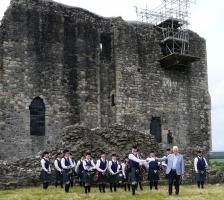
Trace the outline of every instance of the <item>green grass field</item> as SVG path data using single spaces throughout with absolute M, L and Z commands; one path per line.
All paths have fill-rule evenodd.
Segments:
M 83 188 L 77 187 L 77 186 L 71 189 L 70 193 L 66 194 L 63 190 L 59 188 L 55 189 L 52 185 L 46 192 L 41 187 L 37 187 L 20 189 L 8 190 L 4 190 L 0 191 L 0 200 L 74 200 L 88 200 L 86 199 L 95 200 L 136 200 L 134 199 L 143 200 L 224 200 L 224 185 L 215 184 L 217 185 L 206 185 L 205 189 L 201 190 L 197 189 L 195 185 L 187 185 L 181 186 L 181 191 L 179 196 L 168 196 L 167 191 L 167 186 L 160 186 L 158 191 L 149 191 L 149 187 L 145 186 L 143 191 L 138 191 L 136 196 L 132 196 L 130 192 L 125 192 L 119 188 L 117 193 L 110 193 L 107 189 L 106 193 L 99 193 L 97 188 L 93 188 L 90 194 L 83 194 Z
M 211 165 L 212 169 L 216 169 L 219 170 L 224 171 L 224 159 L 210 159 L 209 161 L 210 163 L 210 167 Z

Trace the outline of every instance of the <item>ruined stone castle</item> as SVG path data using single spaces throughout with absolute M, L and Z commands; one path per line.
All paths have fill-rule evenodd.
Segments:
M 17 158 L 22 158 L 57 145 L 61 140 L 66 128 L 76 125 L 92 129 L 107 128 L 114 124 L 119 124 L 133 130 L 130 134 L 139 132 L 151 135 L 160 146 L 165 147 L 175 144 L 180 146 L 182 150 L 201 148 L 207 153 L 210 149 L 211 144 L 210 99 L 208 88 L 206 54 L 206 45 L 205 40 L 195 33 L 190 31 L 190 45 L 189 54 L 201 59 L 185 65 L 166 66 L 159 61 L 163 55 L 159 31 L 156 26 L 147 23 L 131 22 L 125 21 L 121 18 L 105 18 L 89 12 L 83 9 L 66 6 L 52 1 L 36 0 L 12 0 L 1 22 L 0 31 L 0 159 Z M 108 134 L 104 142 L 111 142 L 115 139 Z M 171 133 L 171 141 L 167 141 L 169 133 Z M 124 140 L 127 144 L 136 142 Z M 96 138 L 89 136 L 93 143 Z M 101 140 L 98 134 L 97 140 Z M 119 141 L 113 145 L 119 145 Z

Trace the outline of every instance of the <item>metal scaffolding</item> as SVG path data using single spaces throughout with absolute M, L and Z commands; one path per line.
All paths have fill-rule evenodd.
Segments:
M 138 10 L 136 11 L 138 20 L 142 22 L 150 23 L 157 26 L 161 34 L 160 34 L 162 50 L 164 57 L 160 60 L 162 64 L 167 64 L 167 60 L 169 61 L 169 65 L 182 65 L 186 65 L 195 61 L 199 59 L 199 58 L 189 55 L 189 33 L 188 29 L 190 13 L 189 15 L 189 9 L 191 4 L 196 3 L 196 0 L 163 0 L 161 5 L 152 10 L 148 10 L 147 8 Z

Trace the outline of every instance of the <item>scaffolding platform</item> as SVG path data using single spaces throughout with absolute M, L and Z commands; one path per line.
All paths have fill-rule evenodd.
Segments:
M 190 5 L 196 3 L 196 0 L 162 0 L 162 4 L 161 4 L 153 10 L 143 9 L 139 12 L 136 10 L 137 17 L 143 22 L 154 24 L 158 30 L 161 49 L 163 55 L 159 61 L 163 67 L 169 68 L 174 67 L 188 66 L 192 63 L 196 61 L 200 60 L 200 58 L 190 54 L 190 52 L 189 45 L 190 47 L 189 31 L 188 27 L 189 23 L 189 11 Z
M 170 37 L 167 37 L 162 40 L 161 39 L 161 43 L 174 43 L 172 42 L 181 43 L 188 43 L 188 40 L 185 38 L 178 37 L 172 36 L 168 36 Z
M 176 29 L 182 26 L 183 25 L 183 21 L 179 19 L 173 18 L 169 18 L 161 22 L 157 25 L 158 27 L 165 28 L 170 27 L 171 29 L 171 27 L 175 29 Z
M 187 54 L 173 53 L 171 54 L 170 54 L 161 58 L 159 61 L 162 66 L 167 68 L 176 67 L 185 67 L 190 66 L 188 65 L 192 63 L 200 60 L 200 58 L 198 57 Z

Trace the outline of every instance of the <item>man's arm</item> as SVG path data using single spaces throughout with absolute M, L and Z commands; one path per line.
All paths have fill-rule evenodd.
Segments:
M 69 166 L 65 166 L 65 158 L 62 158 L 61 160 L 61 164 L 63 169 L 69 169 Z
M 198 158 L 195 158 L 194 161 L 194 167 L 196 174 L 198 171 L 197 166 Z
M 117 174 L 119 171 L 120 166 L 118 160 L 117 162 Z
M 204 158 L 204 159 L 206 166 L 207 168 L 208 166 L 208 164 L 206 158 Z
M 122 173 L 124 177 L 126 177 L 125 170 L 125 164 L 123 162 L 121 165 L 122 169 Z
M 97 160 L 96 167 L 97 171 L 102 172 L 104 172 L 104 170 L 100 169 L 100 160 Z
M 78 173 L 78 170 L 81 163 L 80 160 L 77 162 L 77 164 L 75 168 L 75 172 Z
M 58 161 L 56 159 L 54 162 L 54 165 L 57 171 L 61 172 L 62 171 L 59 167 L 58 165 Z
M 182 173 L 181 175 L 184 175 L 185 169 L 184 163 L 184 159 L 182 155 L 181 169 Z
M 128 158 L 131 160 L 132 160 L 139 163 L 144 162 L 146 162 L 146 160 L 143 160 L 136 157 L 132 154 L 129 154 Z
M 108 168 L 109 172 L 113 175 L 114 175 L 114 173 L 111 168 L 112 164 L 111 160 L 110 162 L 109 160 Z
M 44 171 L 48 173 L 48 171 L 45 167 L 45 160 L 43 158 L 41 161 L 41 166 Z

